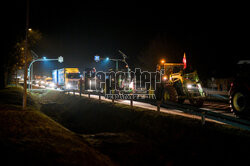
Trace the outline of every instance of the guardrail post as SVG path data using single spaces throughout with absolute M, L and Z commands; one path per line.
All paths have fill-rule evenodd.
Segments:
M 133 95 L 131 95 L 130 101 L 130 105 L 132 109 L 133 107 Z
M 202 125 L 205 125 L 205 120 L 206 122 L 205 117 L 205 112 L 202 112 L 201 117 L 201 121 Z
M 101 93 L 99 91 L 99 100 L 101 100 Z
M 88 98 L 90 98 L 90 93 L 88 93 Z
M 156 102 L 157 106 L 157 111 L 160 112 L 160 109 L 161 101 L 158 101 Z
M 112 103 L 114 103 L 114 95 L 112 95 Z
M 75 97 L 75 89 L 73 89 L 73 94 Z

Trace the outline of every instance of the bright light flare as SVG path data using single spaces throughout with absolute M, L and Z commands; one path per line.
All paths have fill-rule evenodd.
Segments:
M 133 80 L 129 85 L 130 90 L 131 89 L 134 89 L 134 87 L 133 84 L 134 86 L 133 82 Z
M 72 87 L 71 84 L 67 84 L 66 87 L 66 89 L 70 89 Z
M 55 86 L 55 83 L 51 82 L 53 83 L 49 83 L 49 87 L 52 88 L 56 87 Z
M 167 76 L 163 76 L 163 80 L 166 81 L 167 80 Z
M 189 89 L 193 88 L 192 87 L 192 84 L 188 84 L 187 87 Z

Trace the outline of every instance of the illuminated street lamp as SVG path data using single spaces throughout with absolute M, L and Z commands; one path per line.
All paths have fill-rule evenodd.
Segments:
M 29 90 L 32 88 L 31 83 L 31 78 L 30 69 L 33 63 L 39 61 L 52 61 L 56 60 L 61 63 L 63 62 L 63 57 L 61 56 L 56 59 L 48 59 L 45 57 L 44 57 L 40 59 L 36 59 L 31 62 L 28 69 L 29 83 Z
M 94 58 L 95 61 L 98 62 L 101 60 L 110 61 L 115 61 L 116 63 L 116 71 L 118 71 L 119 67 L 118 68 L 119 61 L 124 62 L 126 64 L 126 68 L 128 68 L 128 73 L 129 71 L 129 67 L 127 62 L 126 61 L 127 55 L 126 55 L 122 52 L 119 50 L 119 52 L 123 57 L 123 59 L 112 59 L 108 57 L 104 58 L 100 58 L 100 56 L 96 55 Z

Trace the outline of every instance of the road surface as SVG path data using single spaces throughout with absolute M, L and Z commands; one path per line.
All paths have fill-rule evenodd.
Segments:
M 201 124 L 205 121 L 209 121 L 218 123 L 223 124 L 227 124 L 244 129 L 245 129 L 250 131 L 250 120 L 240 119 L 236 117 L 230 112 L 230 108 L 228 103 L 223 102 L 208 101 L 204 102 L 204 106 L 201 108 L 196 108 L 192 106 L 191 106 L 187 103 L 181 104 L 183 105 L 177 104 L 179 105 L 167 104 L 169 105 L 162 104 L 160 108 L 160 112 L 162 112 L 176 115 L 180 115 L 185 117 L 197 119 L 201 120 Z M 150 103 L 143 101 L 133 101 L 133 106 L 144 108 L 151 110 L 157 111 L 157 107 L 155 103 Z M 131 100 L 114 100 L 115 103 L 117 103 L 129 105 L 131 104 Z M 103 96 L 101 96 L 101 100 L 112 102 L 112 100 L 108 99 Z M 99 99 L 99 97 L 100 96 L 91 94 L 90 97 L 95 99 Z M 37 90 L 32 90 L 35 91 L 47 91 L 47 89 L 35 89 Z M 86 94 L 82 94 L 82 96 L 88 97 L 88 95 Z M 69 92 L 70 95 L 74 95 L 74 93 L 73 92 Z M 79 95 L 79 93 L 75 92 L 75 95 Z

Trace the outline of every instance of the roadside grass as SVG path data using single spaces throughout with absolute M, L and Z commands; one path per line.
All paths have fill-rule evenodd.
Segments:
M 123 165 L 165 165 L 173 163 L 179 165 L 189 163 L 196 164 L 202 161 L 208 161 L 202 165 L 211 164 L 227 163 L 230 164 L 233 162 L 239 163 L 248 159 L 250 144 L 249 145 L 250 136 L 250 132 L 227 125 L 224 125 L 208 122 L 202 127 L 200 120 L 174 115 L 152 111 L 136 107 L 132 109 L 126 105 L 95 100 L 84 97 L 65 95 L 59 92 L 52 92 L 47 94 L 46 99 L 57 103 L 42 105 L 41 110 L 43 112 L 57 121 L 67 128 L 77 133 L 81 134 L 88 140 L 90 145 L 97 148 L 102 152 L 110 156 L 114 160 Z M 127 138 L 127 141 L 120 141 L 124 138 Z
M 0 106 L 3 107 L 7 105 L 9 106 L 18 108 L 22 106 L 23 102 L 23 88 L 20 86 L 14 87 L 16 86 L 10 86 L 8 87 L 0 90 Z M 40 107 L 38 98 L 37 98 L 29 93 L 27 93 L 27 107 L 28 109 L 32 109 L 35 110 L 40 108 L 38 107 Z
M 60 165 L 64 166 L 69 165 L 97 165 L 95 166 L 104 165 L 115 165 L 109 158 L 93 148 L 87 145 L 86 141 L 80 136 L 65 128 L 47 116 L 36 109 L 38 106 L 38 101 L 34 101 L 30 95 L 28 98 L 28 109 L 24 111 L 22 109 L 22 89 L 9 87 L 0 91 L 0 96 L 1 100 L 0 105 L 0 154 L 1 163 L 5 165 L 21 165 L 40 166 L 54 165 L 52 166 Z

